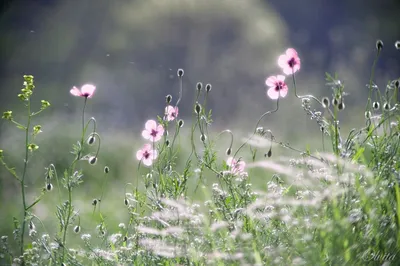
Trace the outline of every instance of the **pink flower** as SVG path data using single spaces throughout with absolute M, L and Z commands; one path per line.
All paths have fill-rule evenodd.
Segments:
M 145 130 L 143 130 L 142 135 L 144 138 L 149 140 L 153 142 L 155 142 L 159 141 L 164 133 L 164 129 L 162 125 L 161 124 L 157 125 L 156 121 L 152 120 L 148 120 L 145 125 Z
M 270 87 L 269 88 L 267 92 L 267 95 L 272 99 L 278 99 L 281 95 L 281 97 L 285 97 L 286 96 L 288 92 L 288 88 L 285 82 L 284 83 L 285 78 L 286 77 L 282 75 L 278 75 L 276 76 L 270 76 L 266 81 L 266 85 Z
M 168 105 L 165 109 L 165 116 L 167 121 L 173 121 L 176 117 L 177 119 L 178 113 L 178 107 L 174 107 L 170 105 Z
M 152 165 L 154 159 L 155 160 L 157 157 L 157 152 L 156 150 L 152 150 L 152 145 L 150 144 L 143 144 L 145 145 L 141 149 L 137 151 L 136 156 L 138 160 L 142 161 L 144 165 L 148 166 Z
M 236 160 L 232 158 L 234 157 L 229 157 L 226 162 L 228 167 L 229 167 L 231 173 L 235 175 L 238 174 L 243 175 L 241 174 L 246 174 L 244 171 L 246 164 L 243 160 Z
M 81 87 L 81 90 L 74 86 L 70 91 L 70 92 L 72 95 L 81 97 L 90 98 L 92 97 L 96 88 L 94 85 L 88 84 L 86 84 Z
M 290 48 L 286 50 L 286 54 L 280 55 L 279 59 L 278 60 L 278 64 L 283 70 L 283 71 L 286 75 L 290 75 L 293 74 L 299 70 L 300 70 L 300 67 L 301 63 L 297 53 L 295 49 L 291 48 Z

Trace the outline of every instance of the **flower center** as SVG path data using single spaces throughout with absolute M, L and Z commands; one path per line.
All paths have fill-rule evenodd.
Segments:
M 296 63 L 294 58 L 291 58 L 288 62 L 288 64 L 292 69 Z
M 277 82 L 276 84 L 275 91 L 280 91 L 281 90 L 283 86 L 282 87 L 282 82 Z
M 152 137 L 156 137 L 158 132 L 159 131 L 157 131 L 153 129 L 152 130 L 150 134 Z
M 148 159 L 150 155 L 151 154 L 147 151 L 146 150 L 143 154 L 143 157 L 146 159 Z

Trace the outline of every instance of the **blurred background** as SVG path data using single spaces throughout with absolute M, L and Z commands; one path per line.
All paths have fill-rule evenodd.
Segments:
M 53 106 L 34 121 L 41 124 L 43 132 L 36 140 L 40 148 L 30 165 L 31 198 L 38 194 L 44 183 L 44 167 L 53 162 L 61 171 L 72 159 L 68 152 L 79 137 L 81 111 L 83 99 L 70 96 L 70 87 L 91 83 L 98 86 L 94 96 L 87 104 L 87 117 L 94 116 L 98 123 L 98 130 L 102 137 L 101 155 L 98 165 L 87 174 L 87 180 L 97 180 L 83 184 L 80 209 L 91 208 L 90 201 L 101 188 L 103 165 L 109 165 L 112 170 L 109 192 L 122 205 L 123 184 L 133 180 L 138 165 L 132 154 L 144 143 L 140 136 L 145 121 L 163 113 L 166 94 L 172 94 L 174 104 L 178 98 L 179 84 L 176 74 L 178 68 L 184 68 L 183 87 L 183 98 L 180 104 L 180 115 L 189 125 L 195 92 L 195 84 L 199 81 L 213 84 L 208 106 L 213 110 L 214 123 L 210 128 L 215 132 L 228 128 L 234 131 L 237 145 L 252 129 L 262 112 L 275 108 L 276 103 L 266 97 L 265 79 L 271 75 L 282 74 L 276 59 L 290 47 L 296 48 L 301 59 L 302 67 L 296 76 L 299 94 L 312 94 L 318 97 L 333 95 L 331 89 L 325 85 L 325 72 L 338 74 L 349 94 L 345 99 L 346 109 L 339 115 L 344 130 L 363 125 L 368 82 L 373 60 L 376 53 L 375 43 L 378 38 L 385 43 L 377 67 L 375 81 L 383 90 L 388 81 L 400 77 L 400 51 L 395 49 L 394 44 L 400 37 L 400 3 L 396 0 L 342 0 L 330 1 L 308 0 L 297 1 L 257 0 L 99 0 L 72 1 L 50 0 L 1 0 L 0 5 L 0 111 L 13 110 L 15 117 L 24 123 L 22 103 L 16 97 L 22 87 L 22 74 L 35 75 L 36 90 L 33 99 L 39 109 L 41 99 L 48 100 Z M 281 101 L 279 112 L 265 119 L 262 125 L 271 129 L 279 140 L 287 141 L 302 148 L 307 144 L 313 145 L 313 137 L 320 136 L 319 127 L 301 110 L 301 102 L 294 97 L 292 82 L 288 77 L 289 95 Z M 10 234 L 13 214 L 19 216 L 18 204 L 20 200 L 18 185 L 4 169 L 0 168 L 0 234 Z M 5 159 L 20 172 L 23 162 L 23 133 L 6 121 L 0 120 L 0 148 L 5 150 Z M 39 207 L 35 210 L 41 218 L 54 211 L 54 203 L 50 209 Z M 112 212 L 113 219 L 118 221 L 119 215 Z

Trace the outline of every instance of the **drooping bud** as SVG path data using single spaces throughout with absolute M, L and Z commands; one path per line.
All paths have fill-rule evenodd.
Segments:
M 49 182 L 46 186 L 46 190 L 49 191 L 51 191 L 53 189 L 53 185 L 50 183 Z
M 89 164 L 91 165 L 95 165 L 97 161 L 97 157 L 93 156 L 91 156 L 88 160 Z
M 95 206 L 97 205 L 98 201 L 98 199 L 93 199 L 92 201 L 92 205 Z
M 109 172 L 109 168 L 110 167 L 106 166 L 104 168 L 104 173 L 108 174 Z
M 372 106 L 374 110 L 379 110 L 380 106 L 379 102 L 373 102 Z
M 205 89 L 207 93 L 211 91 L 212 87 L 212 85 L 210 84 L 206 84 Z
M 376 48 L 378 51 L 382 50 L 383 46 L 383 44 L 382 40 L 377 40 L 376 43 Z
M 171 100 L 172 102 L 172 97 L 170 94 L 166 96 L 166 103 L 169 104 L 170 104 Z
M 200 139 L 202 142 L 205 142 L 207 138 L 208 137 L 204 134 L 201 134 Z
M 399 40 L 395 42 L 395 48 L 399 50 L 400 48 L 400 41 Z
M 330 102 L 328 97 L 324 97 L 323 96 L 322 101 L 323 108 L 328 108 L 330 106 Z
M 386 111 L 388 111 L 390 108 L 390 104 L 387 102 L 386 101 L 383 105 L 383 109 Z
M 180 119 L 178 122 L 178 126 L 181 128 L 182 128 L 184 124 L 184 120 Z
M 200 82 L 199 81 L 196 85 L 196 89 L 199 91 L 201 91 L 201 90 L 203 86 L 204 85 Z
M 88 139 L 87 141 L 88 145 L 93 145 L 94 144 L 96 139 L 95 140 L 95 136 L 93 133 Z
M 230 155 L 232 150 L 230 149 L 232 148 L 228 148 L 226 151 L 226 155 L 230 156 L 228 155 Z
M 74 231 L 75 233 L 79 233 L 81 228 L 79 225 L 78 225 L 74 227 Z
M 344 110 L 345 109 L 345 105 L 344 102 L 340 102 L 338 105 L 338 109 L 340 110 Z
M 332 99 L 332 104 L 333 106 L 337 106 L 339 103 L 338 99 L 336 97 Z
M 199 115 L 201 111 L 201 106 L 198 102 L 197 104 L 196 102 L 195 109 L 196 114 L 198 114 Z
M 178 77 L 182 77 L 184 74 L 184 70 L 182 69 L 178 69 L 177 73 Z

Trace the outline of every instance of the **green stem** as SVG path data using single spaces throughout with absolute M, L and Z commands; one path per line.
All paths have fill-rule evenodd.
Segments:
M 28 115 L 28 120 L 27 125 L 25 129 L 25 156 L 23 173 L 22 175 L 20 184 L 21 184 L 22 201 L 23 205 L 23 213 L 24 211 L 23 218 L 21 231 L 20 250 L 21 256 L 23 255 L 24 251 L 24 238 L 26 222 L 27 210 L 27 208 L 25 190 L 25 178 L 27 170 L 28 163 L 29 149 L 29 130 L 31 119 L 30 103 L 30 99 L 28 99 L 27 107 Z

